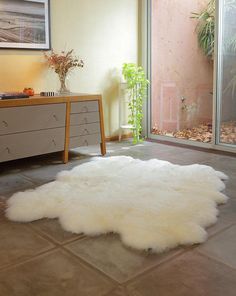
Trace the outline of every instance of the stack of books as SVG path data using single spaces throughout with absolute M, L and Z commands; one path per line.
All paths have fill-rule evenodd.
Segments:
M 29 98 L 29 95 L 26 94 L 22 92 L 3 92 L 5 93 L 0 93 L 0 99 L 4 100 L 5 99 L 14 99 L 25 98 Z

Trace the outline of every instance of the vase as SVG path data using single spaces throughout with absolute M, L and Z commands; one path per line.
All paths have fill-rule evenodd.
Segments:
M 62 94 L 70 93 L 70 92 L 66 84 L 67 80 L 67 74 L 59 74 L 60 86 L 59 93 Z

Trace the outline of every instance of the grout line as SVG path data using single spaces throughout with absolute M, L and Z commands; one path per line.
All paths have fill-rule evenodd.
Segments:
M 233 270 L 234 272 L 236 269 L 236 268 L 224 262 L 219 259 L 212 256 L 199 251 L 200 250 L 196 250 L 197 254 L 202 255 L 200 256 L 205 257 L 217 263 L 219 263 Z
M 32 179 L 24 175 L 24 172 L 21 172 L 17 174 L 27 181 L 32 183 L 34 185 L 38 185 L 34 183 L 36 182 Z M 26 189 L 27 191 L 27 188 Z
M 127 292 L 127 290 L 126 286 L 125 286 L 121 284 L 120 284 L 115 287 L 109 292 L 108 293 L 106 292 L 107 293 L 102 296 L 108 296 L 113 295 L 113 294 L 116 290 L 117 288 L 121 287 L 125 289 L 125 292 Z M 128 295 L 129 294 L 124 294 L 124 295 L 125 296 L 127 295 L 128 296 Z M 123 294 L 121 295 L 122 296 Z
M 86 236 L 80 236 L 70 239 L 67 241 L 61 243 L 51 236 L 43 231 L 39 229 L 35 226 L 34 226 L 31 224 L 28 225 L 33 232 L 39 235 L 45 239 L 59 247 L 72 243 L 76 241 L 84 238 Z
M 23 187 L 25 186 L 21 187 L 20 186 L 15 188 L 14 191 L 9 191 L 3 192 L 5 191 L 1 192 L 0 191 L 0 195 L 6 198 L 7 199 L 13 195 L 13 194 L 24 191 L 31 189 L 33 188 L 31 187 L 37 185 L 33 183 L 32 180 L 26 179 L 23 175 L 18 173 L 17 175 L 26 181 L 32 184 L 29 184 L 33 186 L 29 187 L 30 186 Z
M 230 222 L 232 223 L 228 225 L 218 231 L 217 231 L 211 235 L 212 234 L 208 235 L 208 240 L 210 240 L 216 236 L 227 230 L 232 227 L 235 223 L 234 222 Z M 217 222 L 216 223 L 217 225 Z M 207 229 L 206 230 L 207 232 Z
M 74 252 L 69 249 L 65 248 L 64 244 L 63 246 L 62 244 L 61 249 L 63 250 L 67 253 L 71 255 L 77 259 L 77 261 L 78 261 L 89 268 L 95 271 L 100 273 L 101 275 L 106 277 L 106 278 L 110 280 L 115 284 L 120 284 L 120 283 L 111 277 L 101 270 L 97 268 L 93 265 L 88 262 L 79 256 L 74 253 Z
M 55 246 L 47 250 L 45 250 L 34 255 L 32 255 L 32 257 L 25 259 L 21 261 L 16 262 L 0 267 L 0 273 L 1 273 L 8 270 L 22 265 L 28 262 L 30 262 L 45 254 L 49 254 L 56 250 L 58 250 L 57 246 Z
M 190 250 L 182 249 L 184 250 L 181 250 L 172 256 L 167 257 L 167 258 L 162 260 L 161 262 L 156 262 L 158 263 L 153 266 L 151 266 L 151 267 L 144 270 L 144 271 L 137 274 L 133 277 L 130 278 L 122 283 L 125 287 L 135 281 L 152 272 L 153 270 L 158 268 L 159 267 L 169 263 L 169 262 L 173 261 L 179 257 L 180 257 L 188 252 L 192 251 L 192 249 Z
M 70 245 L 77 241 L 86 240 L 88 237 L 84 235 L 80 237 L 75 238 L 69 241 L 63 242 L 65 243 L 60 243 L 52 238 L 52 237 L 46 234 L 40 230 L 35 227 L 35 228 L 31 225 L 29 226 L 38 234 L 43 234 L 43 237 L 54 243 L 56 246 L 61 248 L 74 256 L 87 265 L 100 272 L 104 275 L 104 274 L 110 279 L 121 285 L 126 283 L 127 281 L 121 282 L 118 281 L 111 277 L 106 273 L 99 268 L 97 268 L 95 264 L 90 263 L 81 257 L 71 250 L 66 247 Z M 177 253 L 172 256 L 170 256 L 167 258 L 160 261 L 162 262 L 157 262 L 155 266 L 148 267 L 143 270 L 143 272 L 137 273 L 134 277 L 129 279 L 128 281 L 131 280 L 146 273 L 151 269 L 156 267 L 163 263 L 171 260 L 172 259 L 185 252 L 185 250 L 179 250 L 181 251 L 177 251 Z
M 78 235 L 79 236 L 75 238 L 67 241 L 63 243 L 61 243 L 61 246 L 66 246 L 75 242 L 84 240 L 88 238 L 85 234 L 81 234 L 80 236 Z
M 57 242 L 57 241 L 53 239 L 49 236 L 47 235 L 43 232 L 39 230 L 30 223 L 29 222 L 28 226 L 34 233 L 42 237 L 46 240 L 58 247 L 61 245 Z
M 22 172 L 18 174 L 20 175 L 26 180 L 31 182 L 32 184 L 33 182 L 33 185 L 39 186 L 55 181 L 55 177 L 54 179 L 50 179 L 46 181 L 40 182 L 42 181 L 36 181 L 36 179 L 29 177 L 25 175 L 24 176 L 24 172 Z M 30 187 L 29 189 L 31 189 Z
M 30 226 L 30 224 L 25 223 L 21 223 L 23 227 L 27 229 L 33 234 L 37 234 L 40 238 L 44 240 L 48 243 L 50 243 L 50 247 L 42 251 L 40 251 L 31 257 L 26 259 L 20 260 L 16 262 L 7 264 L 8 265 L 0 266 L 0 273 L 3 270 L 13 267 L 16 265 L 26 262 L 34 258 L 35 258 L 40 255 L 48 252 L 52 250 L 56 249 L 57 245 L 53 242 L 49 240 L 43 236 L 39 233 L 35 232 Z M 6 222 L 10 220 L 2 220 Z M 11 220 L 10 222 L 12 222 Z
M 144 276 L 150 273 L 154 270 L 161 266 L 169 264 L 170 262 L 175 260 L 191 252 L 195 252 L 203 257 L 205 257 L 218 263 L 222 264 L 235 271 L 236 269 L 236 268 L 233 267 L 213 257 L 207 255 L 197 250 L 197 249 L 199 246 L 199 244 L 195 245 L 194 245 L 187 247 L 189 249 L 186 249 L 170 258 L 167 258 L 167 260 L 165 260 L 147 270 L 140 274 L 130 279 L 123 283 L 121 283 L 125 285 L 125 287 L 134 282 L 138 280 Z M 229 227 L 227 228 L 229 228 L 234 225 L 234 224 Z
M 111 278 L 117 283 L 120 285 L 121 285 L 125 284 L 133 279 L 143 275 L 144 273 L 148 273 L 151 269 L 155 268 L 160 265 L 165 263 L 166 262 L 170 261 L 178 256 L 183 254 L 186 250 L 184 249 L 176 250 L 176 253 L 166 257 L 168 258 L 164 258 L 160 261 L 156 263 L 156 264 L 146 268 L 134 275 L 134 277 L 132 277 L 125 281 L 121 282 L 117 281 L 119 280 L 114 279 L 94 264 L 90 263 L 85 259 L 84 259 L 78 255 L 73 250 L 66 248 L 67 251 L 77 257 L 81 259 L 81 261 L 85 262 L 90 266 L 91 266 L 96 270 L 98 270 L 110 278 Z M 84 240 L 88 238 L 88 237 L 85 236 L 85 237 L 80 240 Z M 61 246 L 64 247 L 66 247 L 66 245 Z
M 79 236 L 73 239 L 71 239 L 60 244 L 61 246 L 65 246 L 80 240 L 83 240 L 87 238 L 84 234 L 80 234 L 82 235 L 77 235 Z

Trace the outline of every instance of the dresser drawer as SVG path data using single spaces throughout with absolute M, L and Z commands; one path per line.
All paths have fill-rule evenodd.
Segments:
M 26 106 L 6 108 L 0 108 L 0 135 L 10 134 L 14 133 L 44 129 L 60 127 L 65 127 L 65 122 L 66 106 L 63 102 L 62 104 L 39 105 L 33 106 Z
M 87 146 L 97 144 L 101 142 L 101 138 L 100 134 L 94 134 L 92 135 L 88 135 L 84 136 L 74 137 L 70 138 L 70 143 L 69 147 L 72 148 L 74 148 L 82 146 Z
M 65 128 L 55 128 L 57 129 L 52 129 L 40 131 L 28 132 L 21 133 L 9 135 L 0 136 L 0 162 L 21 158 L 53 152 L 60 151 L 64 150 L 65 134 Z
M 82 113 L 93 112 L 97 112 L 99 110 L 98 105 L 98 101 L 85 101 L 81 102 L 75 102 L 71 103 L 71 113 Z
M 74 137 L 83 135 L 87 135 L 96 134 L 100 133 L 100 123 L 95 123 L 87 124 L 75 126 L 71 126 L 70 131 L 70 137 Z
M 99 112 L 93 112 L 89 113 L 85 113 L 75 114 L 71 114 L 70 119 L 70 125 L 79 125 L 91 123 L 99 122 Z

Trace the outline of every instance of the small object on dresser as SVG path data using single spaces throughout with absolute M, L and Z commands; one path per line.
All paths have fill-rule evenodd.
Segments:
M 27 88 L 26 86 L 23 90 L 23 94 L 24 93 L 30 96 L 34 96 L 34 89 L 30 87 Z
M 25 93 L 19 92 L 3 92 L 5 93 L 0 93 L 0 99 L 4 100 L 7 99 L 14 99 L 29 98 L 29 95 Z
M 56 92 L 51 92 L 53 91 L 50 92 L 46 91 L 48 92 L 43 91 L 45 92 L 40 92 L 40 96 L 55 96 L 59 94 Z

